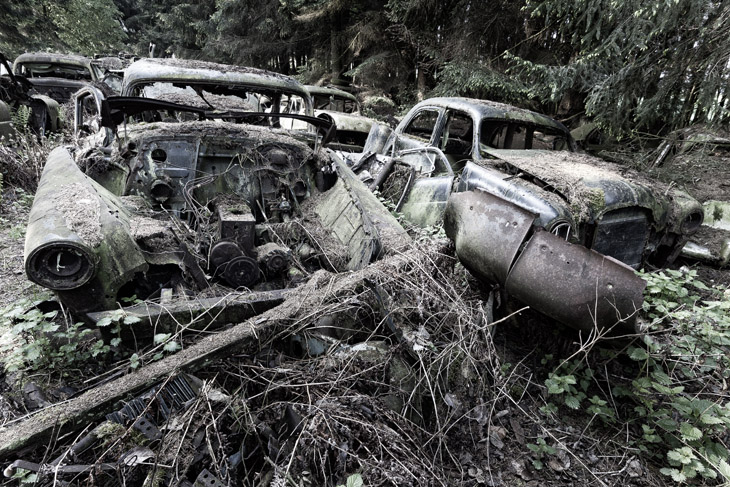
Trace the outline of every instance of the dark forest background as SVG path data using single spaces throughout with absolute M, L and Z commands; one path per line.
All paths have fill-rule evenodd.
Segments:
M 471 0 L 118 0 L 4 0 L 0 6 L 0 48 L 11 58 L 25 51 L 51 50 L 89 55 L 125 52 L 146 56 L 154 44 L 155 54 L 255 66 L 293 75 L 306 82 L 350 83 L 364 93 L 388 96 L 403 107 L 423 97 L 445 94 L 477 97 L 512 103 L 550 113 L 572 125 L 585 113 L 613 134 L 662 133 L 697 123 L 724 125 L 730 120 L 728 94 L 730 66 L 730 2 L 687 0 L 495 0 L 491 2 Z

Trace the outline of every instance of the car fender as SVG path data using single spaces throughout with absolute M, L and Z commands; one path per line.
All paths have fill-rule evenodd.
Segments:
M 453 193 L 447 203 L 444 224 L 446 233 L 454 242 L 457 256 L 464 266 L 481 279 L 502 286 L 508 294 L 538 311 L 576 329 L 588 332 L 617 327 L 624 331 L 634 332 L 635 318 L 643 300 L 642 294 L 646 283 L 625 264 L 579 245 L 572 244 L 557 236 L 541 230 L 533 231 L 536 215 L 500 197 L 481 190 Z

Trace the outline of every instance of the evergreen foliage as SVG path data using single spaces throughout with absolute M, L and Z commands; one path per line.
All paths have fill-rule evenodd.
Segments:
M 0 48 L 12 56 L 38 48 L 93 54 L 123 48 L 148 56 L 150 44 L 155 46 L 155 55 L 211 60 L 260 67 L 298 76 L 305 82 L 353 82 L 406 103 L 415 95 L 448 94 L 487 98 L 540 109 L 570 118 L 584 111 L 611 132 L 624 133 L 636 130 L 661 133 L 695 123 L 727 124 L 730 119 L 727 85 L 730 78 L 730 4 L 726 2 L 685 0 L 580 0 L 538 0 L 478 2 L 471 0 L 361 0 L 353 3 L 338 0 L 112 0 L 8 0 L 0 6 Z
M 0 48 L 10 59 L 24 52 L 36 50 L 50 50 L 88 55 L 101 54 L 121 50 L 127 37 L 122 24 L 122 15 L 113 0 L 7 0 L 0 5 Z
M 355 3 L 338 0 L 108 0 L 6 0 L 0 7 L 0 49 L 12 57 L 24 51 L 43 49 L 95 54 L 124 48 L 148 56 L 150 44 L 155 46 L 155 55 L 202 59 L 261 67 L 299 76 L 305 82 L 329 82 L 352 81 L 405 102 L 413 95 L 449 94 L 494 99 L 571 117 L 582 110 L 616 134 L 635 130 L 659 134 L 695 123 L 721 125 L 730 122 L 728 87 L 730 79 L 730 2 L 697 2 L 693 0 L 593 0 L 499 1 L 486 4 L 469 0 L 361 0 Z
M 566 55 L 551 62 L 531 60 L 510 50 L 505 56 L 513 63 L 511 71 L 526 80 L 541 100 L 557 101 L 570 89 L 578 90 L 585 98 L 586 112 L 602 124 L 621 133 L 637 129 L 655 133 L 683 127 L 693 123 L 728 123 L 728 87 L 730 51 L 727 41 L 730 36 L 730 5 L 726 2 L 699 2 L 692 0 L 629 0 L 620 2 L 611 0 L 587 0 L 576 2 L 565 0 L 529 1 L 526 8 L 531 19 L 547 26 L 540 38 L 546 48 L 559 41 Z

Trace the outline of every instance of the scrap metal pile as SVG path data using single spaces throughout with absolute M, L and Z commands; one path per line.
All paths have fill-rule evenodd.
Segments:
M 55 148 L 45 165 L 27 227 L 24 268 L 30 280 L 54 292 L 60 310 L 98 332 L 123 355 L 135 351 L 136 362 L 115 366 L 89 389 L 0 427 L 0 458 L 11 461 L 4 474 L 41 485 L 340 485 L 351 474 L 367 470 L 370 484 L 441 485 L 463 479 L 467 452 L 485 448 L 484 425 L 493 420 L 486 408 L 500 369 L 490 333 L 495 305 L 509 296 L 591 337 L 610 332 L 633 333 L 645 283 L 633 271 L 647 263 L 670 264 L 703 221 L 702 206 L 686 193 L 616 173 L 616 168 L 573 153 L 575 146 L 565 126 L 542 115 L 476 99 L 434 99 L 415 106 L 395 131 L 373 124 L 362 155 L 345 154 L 326 147 L 336 137 L 335 114 L 315 112 L 309 92 L 292 78 L 249 68 L 170 59 L 137 61 L 126 69 L 118 97 L 87 83 L 73 95 L 75 146 Z M 442 227 L 450 239 L 420 241 L 402 227 Z M 146 345 L 162 336 L 176 341 L 170 356 Z M 447 451 L 444 441 L 459 436 L 460 452 Z

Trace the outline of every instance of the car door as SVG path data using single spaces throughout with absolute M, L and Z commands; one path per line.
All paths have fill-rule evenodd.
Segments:
M 400 178 L 408 178 L 400 183 L 403 190 L 396 204 L 396 210 L 402 212 L 406 219 L 417 225 L 424 227 L 441 224 L 447 200 L 451 192 L 454 176 L 450 163 L 437 144 L 441 137 L 445 109 L 436 107 L 423 107 L 408 119 L 401 130 L 397 130 L 393 142 L 393 152 L 398 162 L 408 167 L 409 171 L 400 171 Z
M 437 145 L 441 150 L 450 163 L 452 169 L 455 173 L 461 170 L 467 162 L 473 158 L 475 143 L 475 124 L 470 114 L 457 110 L 449 109 L 445 111 L 443 119 L 443 129 L 438 133 Z
M 440 126 L 442 110 L 436 107 L 424 107 L 411 116 L 400 131 L 397 128 L 393 135 L 392 146 L 388 149 L 396 152 L 434 145 Z
M 407 220 L 419 226 L 424 227 L 440 225 L 443 219 L 447 201 L 452 190 L 454 174 L 448 161 L 440 149 L 430 146 L 401 151 L 398 156 L 399 161 L 408 165 L 410 170 L 402 195 L 395 210 L 401 212 Z

